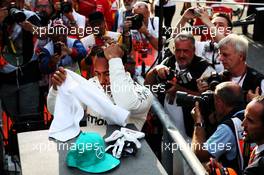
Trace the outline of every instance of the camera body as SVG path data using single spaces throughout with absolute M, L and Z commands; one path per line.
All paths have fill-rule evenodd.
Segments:
M 72 12 L 72 3 L 67 1 L 66 2 L 64 1 L 62 2 L 61 3 L 61 12 L 63 13 L 67 13 Z
M 214 71 L 214 72 L 211 73 L 211 76 L 206 79 L 205 80 L 208 85 L 210 90 L 214 90 L 216 86 L 222 82 L 223 80 L 221 79 L 223 79 L 221 75 Z
M 194 16 L 196 17 L 200 17 L 201 16 L 200 11 L 200 9 L 198 8 L 192 8 L 194 9 L 190 9 Z M 208 16 L 212 16 L 213 15 L 213 11 L 212 8 L 210 8 L 206 7 L 205 10 L 207 12 Z
M 134 14 L 136 15 L 126 17 L 126 20 L 128 20 L 132 21 L 132 25 L 130 29 L 135 30 L 137 30 L 141 28 L 142 26 L 142 24 L 144 16 L 141 14 Z
M 26 16 L 23 11 L 22 11 L 18 9 L 16 4 L 15 2 L 11 2 L 8 7 L 8 15 L 5 20 L 5 23 L 10 24 L 14 23 L 12 22 L 20 23 L 26 20 Z
M 176 92 L 176 101 L 178 106 L 182 106 L 189 107 L 193 108 L 195 106 L 195 102 L 198 101 L 201 112 L 203 116 L 208 116 L 215 110 L 214 101 L 214 92 L 209 90 L 209 91 L 204 92 L 200 95 L 202 96 L 197 96 L 191 95 L 185 92 L 179 91 Z
M 167 79 L 162 79 L 158 78 L 159 83 L 160 82 L 159 86 L 163 88 L 165 88 L 165 90 L 167 90 L 171 88 L 172 86 L 173 85 L 167 82 L 171 80 L 175 77 L 177 79 L 177 83 L 181 85 L 189 83 L 192 79 L 192 77 L 189 71 L 178 71 L 178 72 L 171 69 L 169 69 L 169 73 L 166 78 Z
M 205 78 L 204 79 L 208 85 L 210 90 L 214 91 L 217 85 L 220 84 L 220 83 L 225 81 L 229 81 L 230 77 L 230 75 L 229 71 L 225 70 L 223 73 L 219 74 L 216 71 L 212 72 L 210 76 Z

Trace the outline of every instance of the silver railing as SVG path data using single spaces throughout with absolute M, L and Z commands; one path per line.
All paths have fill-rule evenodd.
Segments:
M 153 113 L 157 115 L 161 122 L 163 127 L 163 131 L 162 152 L 162 158 L 161 162 L 168 174 L 183 175 L 205 175 L 206 171 L 198 159 L 195 155 L 191 150 L 188 144 L 175 126 L 170 119 L 168 115 L 164 110 L 163 106 L 159 103 L 158 99 L 154 96 L 154 98 L 151 109 Z M 138 83 L 143 84 L 144 80 L 142 77 L 136 77 Z

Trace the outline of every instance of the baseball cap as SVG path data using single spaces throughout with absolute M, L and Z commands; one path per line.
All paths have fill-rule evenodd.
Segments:
M 107 153 L 105 153 L 105 144 L 103 138 L 97 133 L 92 132 L 86 133 L 81 133 L 77 139 L 75 143 L 71 148 L 67 155 L 66 160 L 67 165 L 70 167 L 74 167 L 86 172 L 93 173 L 102 173 L 110 170 L 116 167 L 120 164 L 120 160 L 115 158 L 111 155 Z

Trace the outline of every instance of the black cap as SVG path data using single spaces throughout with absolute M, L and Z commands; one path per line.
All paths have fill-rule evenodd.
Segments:
M 103 13 L 97 11 L 92 13 L 89 15 L 89 23 L 92 24 L 90 23 L 103 22 L 104 21 L 104 17 Z

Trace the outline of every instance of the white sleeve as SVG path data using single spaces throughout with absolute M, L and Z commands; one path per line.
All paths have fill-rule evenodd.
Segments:
M 58 94 L 58 91 L 53 88 L 53 86 L 51 86 L 51 89 L 50 87 L 49 92 L 47 98 L 47 108 L 49 112 L 53 115 L 55 110 L 56 99 Z M 83 109 L 87 109 L 86 108 L 85 104 L 81 103 Z
M 158 38 L 159 34 L 159 19 L 158 17 L 154 17 L 151 21 L 151 18 L 149 18 L 149 20 L 148 29 L 151 34 L 152 35 L 156 38 Z
M 124 67 L 120 58 L 114 58 L 109 61 L 110 82 L 111 92 L 115 103 L 131 112 L 131 116 L 135 115 L 146 114 L 148 111 L 152 103 L 152 98 L 153 100 L 152 94 L 149 89 L 145 87 L 140 85 L 133 81 L 129 74 L 126 73 Z
M 264 95 L 264 78 L 261 82 L 261 87 L 260 87 L 262 92 L 261 95 Z
M 158 17 L 154 17 L 154 21 L 155 31 L 154 29 L 155 33 L 154 34 L 155 38 L 158 38 L 159 36 L 159 18 Z
M 79 28 L 83 28 L 85 31 L 85 25 L 86 21 L 85 16 L 78 14 L 77 23 L 77 24 Z
M 48 111 L 52 114 L 54 114 L 55 105 L 56 101 L 57 94 L 58 94 L 57 90 L 54 89 L 52 85 L 51 87 L 48 94 L 47 99 L 47 105 Z

